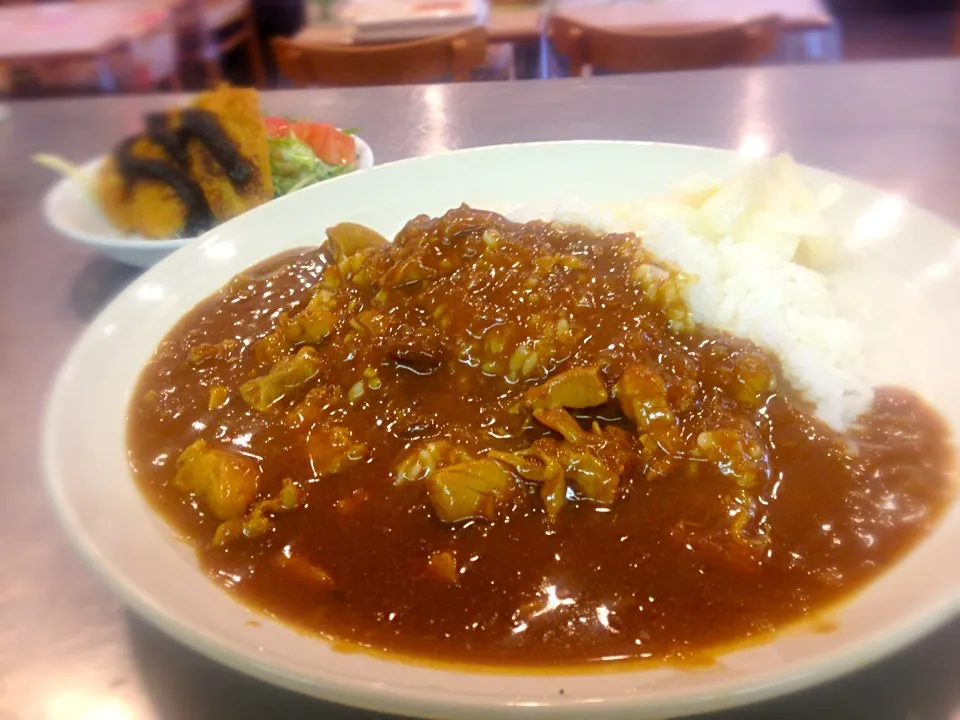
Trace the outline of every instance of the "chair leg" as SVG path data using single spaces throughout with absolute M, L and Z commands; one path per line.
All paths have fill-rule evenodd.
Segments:
M 180 70 L 178 67 L 169 77 L 167 81 L 169 88 L 172 92 L 179 93 L 183 92 L 184 88 Z
M 954 21 L 953 34 L 952 49 L 955 54 L 960 54 L 960 0 L 956 1 L 956 8 L 954 14 Z
M 267 85 L 267 78 L 257 26 L 251 8 L 251 10 L 244 23 L 246 28 L 247 38 L 246 47 L 248 59 L 254 83 L 254 87 L 262 88 Z
M 208 56 L 204 58 L 204 64 L 205 84 L 208 89 L 212 89 L 220 85 L 223 79 L 221 70 L 219 53 L 214 57 Z

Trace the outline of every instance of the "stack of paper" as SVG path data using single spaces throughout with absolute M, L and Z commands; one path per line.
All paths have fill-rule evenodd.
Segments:
M 341 20 L 353 26 L 355 33 L 354 38 L 355 42 L 380 42 L 413 39 L 454 32 L 482 24 L 486 21 L 487 7 L 486 0 L 356 0 L 346 5 L 339 13 Z

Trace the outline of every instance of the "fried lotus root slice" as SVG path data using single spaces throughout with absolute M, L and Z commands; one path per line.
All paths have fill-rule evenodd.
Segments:
M 240 392 L 245 402 L 256 410 L 265 411 L 276 402 L 289 392 L 302 386 L 315 377 L 320 371 L 320 362 L 315 350 L 309 347 L 304 347 L 294 356 L 284 358 L 276 362 L 267 374 L 250 380 L 241 385 Z
M 388 243 L 387 239 L 375 231 L 361 224 L 349 222 L 343 222 L 331 227 L 326 230 L 328 246 L 335 262 L 339 263 L 345 259 L 369 248 L 378 249 L 385 247 Z
M 466 462 L 447 467 L 429 476 L 426 481 L 430 501 L 438 517 L 444 522 L 453 523 L 473 518 L 494 519 L 498 505 L 507 500 L 518 489 L 513 475 L 491 458 Z
M 248 457 L 230 452 L 209 447 L 205 440 L 197 440 L 183 451 L 176 461 L 176 472 L 173 482 L 175 487 L 203 498 L 214 515 L 221 520 L 228 520 L 242 516 L 256 496 L 260 479 L 260 471 L 255 461 Z
M 605 403 L 609 396 L 598 367 L 583 367 L 565 371 L 551 378 L 542 384 L 529 390 L 524 397 L 524 406 L 531 410 L 545 410 L 563 407 L 577 409 L 594 407 Z

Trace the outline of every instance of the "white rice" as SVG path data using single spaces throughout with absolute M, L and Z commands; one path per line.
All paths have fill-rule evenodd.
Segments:
M 844 430 L 873 403 L 873 390 L 865 378 L 861 336 L 857 327 L 837 313 L 828 275 L 805 265 L 824 267 L 835 261 L 837 243 L 829 235 L 816 201 L 799 180 L 799 174 L 789 157 L 760 162 L 727 182 L 688 184 L 663 197 L 605 209 L 574 200 L 552 205 L 529 205 L 509 213 L 513 219 L 525 221 L 536 217 L 584 225 L 596 230 L 637 232 L 647 249 L 692 278 L 683 296 L 696 322 L 756 343 L 779 358 L 787 381 L 815 406 L 816 415 L 834 429 Z
M 763 246 L 750 243 L 738 243 L 727 237 L 715 242 L 690 234 L 677 223 L 662 222 L 643 235 L 644 245 L 655 254 L 697 278 L 683 293 L 695 321 L 753 342 L 780 358 L 786 379 L 816 407 L 816 414 L 834 429 L 843 430 L 872 404 L 873 392 L 863 373 L 864 363 L 859 332 L 854 324 L 837 314 L 827 277 L 795 263 L 784 260 Z

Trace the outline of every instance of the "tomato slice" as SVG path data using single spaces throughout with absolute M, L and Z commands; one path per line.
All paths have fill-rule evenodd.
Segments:
M 329 164 L 338 165 L 356 165 L 356 146 L 354 138 L 334 128 L 333 132 L 328 133 L 324 150 L 320 157 Z
M 330 165 L 339 165 L 356 164 L 356 150 L 353 138 L 340 131 L 331 124 L 327 123 L 315 123 L 307 121 L 299 121 L 290 126 L 290 130 L 296 137 L 309 145 L 320 160 Z
M 277 117 L 265 117 L 264 119 L 268 136 L 275 137 L 286 137 L 289 133 L 291 125 L 291 122 L 285 118 Z

